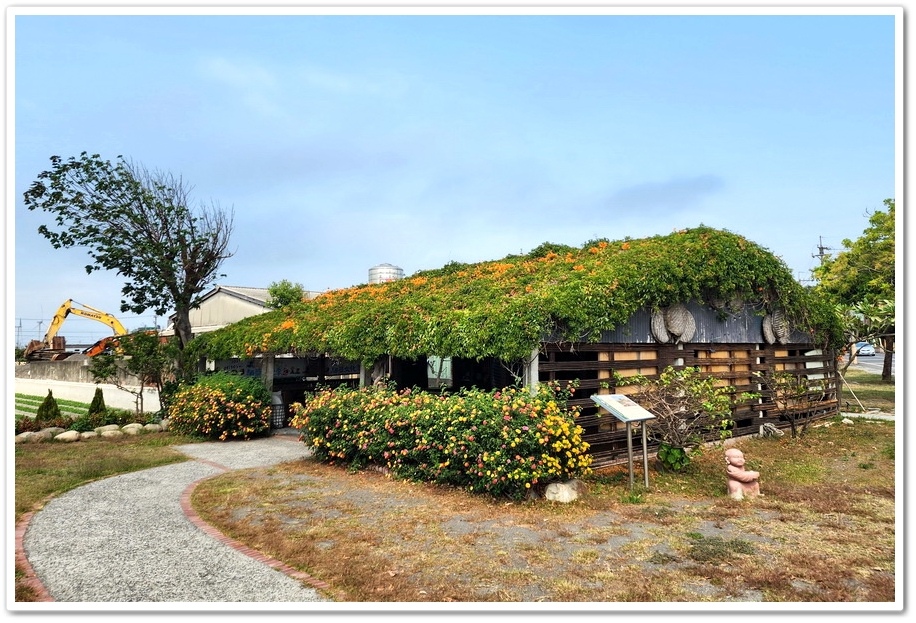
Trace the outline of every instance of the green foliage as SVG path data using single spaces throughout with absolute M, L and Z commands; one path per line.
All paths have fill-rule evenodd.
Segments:
M 305 290 L 302 284 L 298 283 L 293 283 L 287 280 L 271 283 L 268 289 L 268 295 L 267 306 L 274 309 L 279 309 L 293 304 L 302 302 L 305 297 Z
M 664 468 L 673 471 L 683 471 L 690 464 L 692 454 L 691 450 L 683 447 L 675 446 L 662 442 L 659 446 L 657 452 L 657 458 Z
M 561 340 L 576 342 L 599 340 L 604 332 L 626 323 L 640 309 L 655 309 L 678 303 L 738 297 L 765 310 L 781 309 L 793 325 L 809 331 L 818 344 L 842 339 L 834 310 L 799 285 L 781 258 L 737 235 L 703 226 L 663 236 L 616 242 L 599 241 L 581 248 L 544 244 L 530 253 L 477 264 L 449 264 L 441 269 L 417 273 L 409 278 L 382 284 L 369 284 L 328 292 L 295 306 L 250 317 L 219 330 L 199 336 L 201 352 L 214 359 L 274 352 L 329 352 L 346 359 L 372 361 L 384 354 L 409 359 L 430 354 L 478 359 L 492 357 L 508 362 L 524 359 L 544 341 Z
M 47 423 L 58 420 L 62 415 L 58 404 L 50 389 L 47 395 L 37 411 L 35 419 L 37 423 Z
M 631 398 L 657 417 L 646 422 L 648 434 L 660 442 L 658 457 L 664 467 L 677 471 L 683 470 L 691 461 L 691 451 L 709 432 L 718 431 L 721 439 L 729 437 L 734 423 L 731 417 L 735 402 L 748 400 L 756 396 L 747 392 L 735 396 L 733 388 L 718 386 L 715 376 L 705 375 L 695 368 L 678 369 L 668 365 L 656 378 L 649 378 L 641 375 L 627 379 L 627 383 L 637 386 L 638 390 Z
M 131 393 L 136 397 L 138 415 L 143 411 L 143 390 L 145 386 L 154 386 L 161 397 L 162 387 L 176 370 L 176 362 L 183 357 L 175 340 L 165 342 L 153 331 L 141 331 L 119 338 L 116 352 L 101 353 L 91 359 L 90 372 L 96 382 L 105 382 L 115 384 L 118 388 Z M 120 374 L 123 369 L 141 380 L 141 386 L 136 389 L 123 385 Z
M 319 460 L 360 468 L 372 464 L 384 466 L 398 477 L 460 487 L 470 491 L 521 499 L 531 490 L 549 483 L 588 474 L 592 458 L 587 454 L 588 446 L 581 438 L 582 430 L 575 422 L 576 410 L 567 408 L 553 387 L 542 384 L 534 397 L 527 389 L 515 388 L 486 392 L 476 389 L 466 389 L 454 394 L 437 395 L 407 389 L 399 392 L 385 387 L 369 387 L 357 390 L 342 388 L 320 391 L 308 397 L 305 405 L 295 404 L 292 426 L 300 429 L 305 443 L 310 446 Z
M 94 412 L 90 411 L 74 419 L 69 425 L 68 429 L 83 432 L 92 431 L 99 427 L 115 424 L 121 426 L 137 421 L 136 415 L 133 411 L 121 409 L 116 409 L 112 408 Z M 149 422 L 143 421 L 144 424 Z
M 269 433 L 271 412 L 270 393 L 260 379 L 239 376 L 226 373 L 216 373 L 201 378 L 193 385 L 181 388 L 173 395 L 168 412 L 170 429 L 180 434 L 197 435 L 213 439 L 224 440 L 249 439 Z
M 87 413 L 90 416 L 106 413 L 106 408 L 104 400 L 103 392 L 101 387 L 97 387 Z
M 849 239 L 842 240 L 844 250 L 835 257 L 827 257 L 813 272 L 818 281 L 817 292 L 839 304 L 851 304 L 865 302 L 874 303 L 881 300 L 891 300 L 895 298 L 895 235 L 896 231 L 895 212 L 895 200 L 890 198 L 883 201 L 887 211 L 876 211 L 869 217 L 869 225 L 855 242 Z
M 153 173 L 119 156 L 116 165 L 83 151 L 78 158 L 51 157 L 51 170 L 42 171 L 24 194 L 24 204 L 30 210 L 49 212 L 57 229 L 42 224 L 38 230 L 55 248 L 84 247 L 92 261 L 84 267 L 88 273 L 98 270 L 109 270 L 123 277 L 121 310 L 139 314 L 151 308 L 159 315 L 175 309 L 176 329 L 182 347 L 191 340 L 189 313 L 206 287 L 215 280 L 220 263 L 232 255 L 227 250 L 233 219 L 216 206 L 191 209 L 188 188 L 181 179 L 165 173 Z

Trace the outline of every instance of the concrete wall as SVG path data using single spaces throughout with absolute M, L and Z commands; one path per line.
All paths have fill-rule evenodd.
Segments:
M 115 385 L 61 381 L 42 379 L 32 379 L 16 377 L 15 382 L 15 392 L 29 395 L 45 397 L 50 389 L 54 398 L 79 401 L 87 404 L 91 403 L 97 387 L 101 387 L 106 407 L 131 410 L 136 408 L 134 395 L 127 391 L 120 390 Z M 143 413 L 153 413 L 161 409 L 157 391 L 153 388 L 144 388 L 143 393 Z M 136 390 L 140 388 L 136 387 L 131 389 Z
M 74 400 L 90 404 L 97 386 L 102 388 L 106 406 L 114 408 L 133 410 L 136 408 L 136 398 L 130 391 L 120 390 L 113 384 L 96 384 L 89 370 L 89 358 L 82 358 L 59 361 L 40 361 L 18 364 L 14 367 L 15 377 L 15 392 L 45 397 L 50 388 L 55 398 Z M 143 388 L 143 412 L 157 412 L 160 408 L 158 393 L 155 388 Z M 119 383 L 133 391 L 139 391 L 140 385 L 139 378 L 123 371 Z
M 15 365 L 15 378 L 51 380 L 94 384 L 95 380 L 89 371 L 90 359 L 82 355 L 75 355 L 63 361 L 36 361 Z M 123 370 L 119 376 L 119 383 L 123 385 L 140 385 L 139 378 Z

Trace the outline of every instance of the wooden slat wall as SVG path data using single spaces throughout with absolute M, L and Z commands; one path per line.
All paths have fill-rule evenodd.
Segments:
M 681 367 L 698 367 L 702 371 L 715 376 L 720 386 L 733 386 L 737 393 L 748 392 L 762 393 L 754 373 L 787 370 L 806 375 L 824 375 L 832 381 L 827 396 L 812 409 L 810 414 L 815 418 L 830 417 L 838 413 L 838 404 L 834 362 L 828 357 L 803 345 L 717 344 L 545 344 L 538 364 L 539 381 L 555 381 L 565 385 L 577 380 L 578 387 L 569 405 L 579 407 L 581 414 L 577 420 L 584 430 L 584 439 L 589 443 L 594 467 L 598 468 L 627 460 L 626 427 L 607 412 L 600 413 L 590 397 L 594 394 L 631 394 L 637 391 L 636 385 L 614 384 L 613 371 L 624 378 L 642 375 L 651 378 L 668 366 Z M 764 423 L 771 422 L 784 429 L 789 422 L 781 422 L 769 397 L 762 396 L 737 405 L 733 418 L 736 422 L 732 435 L 739 436 L 758 433 Z

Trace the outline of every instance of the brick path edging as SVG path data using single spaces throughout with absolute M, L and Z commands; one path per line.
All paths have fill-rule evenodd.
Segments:
M 199 484 L 220 474 L 200 478 L 192 483 L 181 494 L 180 505 L 185 515 L 196 527 L 220 542 L 295 579 L 316 589 L 328 591 L 333 590 L 330 585 L 265 554 L 227 536 L 203 520 L 192 507 L 190 501 L 193 492 Z M 23 514 L 16 526 L 15 533 L 15 561 L 24 575 L 22 579 L 16 580 L 16 584 L 31 588 L 36 594 L 36 602 L 56 602 L 38 577 L 25 554 L 23 541 L 30 522 L 35 513 L 52 498 L 47 498 L 36 509 Z M 218 469 L 223 473 L 231 471 L 228 467 L 215 462 L 203 459 L 193 459 Z M 293 436 L 289 441 L 297 441 Z

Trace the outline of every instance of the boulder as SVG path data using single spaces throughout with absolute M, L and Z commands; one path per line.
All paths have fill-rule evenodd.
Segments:
M 106 430 L 99 433 L 101 437 L 106 438 L 115 438 L 123 436 L 125 434 L 120 430 Z
M 552 483 L 547 486 L 544 497 L 548 500 L 564 503 L 569 503 L 574 501 L 585 493 L 585 487 L 583 482 L 574 479 L 563 483 Z
M 116 424 L 110 424 L 112 425 L 107 425 L 95 428 L 94 431 L 97 433 L 101 434 L 107 431 L 120 431 L 120 426 Z
M 54 441 L 66 442 L 70 442 L 79 441 L 81 438 L 81 432 L 74 430 L 69 430 L 54 436 Z
M 36 433 L 31 431 L 27 431 L 19 434 L 15 436 L 15 444 L 25 443 L 29 443 L 33 441 L 38 441 L 35 438 Z
M 147 424 L 142 428 L 145 430 L 149 432 L 160 432 L 163 430 L 160 424 L 154 424 L 150 423 L 152 424 Z
M 168 418 L 165 418 L 160 421 L 161 430 L 163 431 L 167 431 L 169 426 L 170 422 Z
M 40 432 L 46 433 L 52 437 L 52 438 L 57 435 L 62 434 L 60 433 L 66 432 L 66 429 L 61 427 L 50 427 L 43 429 Z
M 98 433 L 94 431 L 86 431 L 88 432 L 83 432 L 81 433 L 81 437 L 83 440 L 92 438 L 99 437 L 99 433 Z

